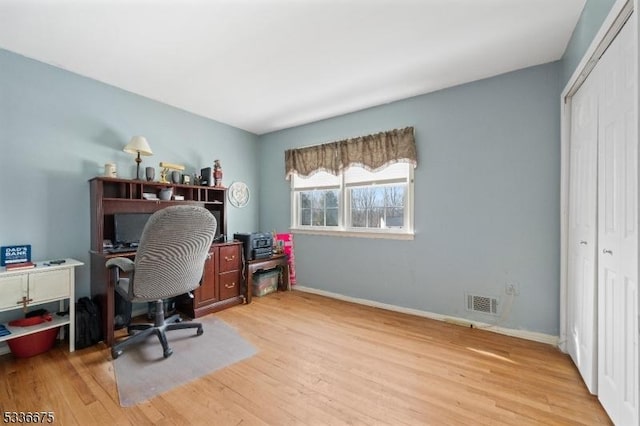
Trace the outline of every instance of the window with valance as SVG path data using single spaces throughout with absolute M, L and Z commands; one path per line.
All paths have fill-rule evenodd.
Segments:
M 359 137 L 285 151 L 286 178 L 291 180 L 292 198 L 292 230 L 319 233 L 351 233 L 358 235 L 394 236 L 404 238 L 413 235 L 413 169 L 418 165 L 413 126 Z

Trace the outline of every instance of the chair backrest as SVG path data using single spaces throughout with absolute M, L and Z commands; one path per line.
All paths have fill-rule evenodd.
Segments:
M 172 297 L 189 292 L 198 287 L 203 274 L 204 264 L 214 237 L 217 225 L 215 217 L 206 209 L 198 206 L 180 205 L 168 207 L 158 211 L 151 216 L 144 228 L 135 258 L 135 269 L 130 290 L 135 298 L 153 300 Z

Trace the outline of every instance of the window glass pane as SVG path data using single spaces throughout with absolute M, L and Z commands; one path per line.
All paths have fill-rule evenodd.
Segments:
M 301 208 L 310 208 L 311 206 L 311 202 L 310 198 L 311 194 L 307 192 L 301 192 L 300 195 L 300 204 Z
M 320 191 L 313 191 L 312 194 L 312 202 L 311 204 L 313 209 L 323 209 L 324 207 L 324 193 Z
M 340 190 L 318 190 L 304 191 L 300 192 L 300 226 L 339 226 L 339 204 Z
M 339 191 L 337 190 L 329 190 L 327 191 L 326 192 L 326 204 L 327 208 L 331 208 L 335 207 L 336 208 L 338 207 L 339 195 Z
M 380 207 L 384 205 L 384 187 L 361 187 L 359 188 L 355 188 L 351 190 L 351 202 L 352 208 L 361 209 L 370 209 L 374 207 Z
M 353 209 L 352 207 L 351 212 L 351 226 L 356 228 L 361 227 L 366 227 L 366 210 L 364 209 Z
M 375 186 L 354 187 L 349 190 L 351 201 L 351 210 L 350 214 L 351 222 L 349 226 L 359 228 L 363 227 L 370 228 L 402 228 L 404 225 L 404 207 L 407 185 L 397 185 Z
M 383 216 L 384 212 L 384 208 L 374 207 L 367 211 L 367 228 L 381 228 Z
M 384 197 L 385 201 L 384 206 L 393 206 L 402 207 L 405 203 L 406 185 L 399 185 L 397 186 L 389 186 L 385 187 Z
M 311 209 L 306 208 L 301 210 L 301 225 L 308 226 L 312 225 L 311 224 Z
M 385 208 L 385 222 L 387 228 L 400 228 L 404 227 L 404 208 L 391 207 L 393 208 Z
M 339 225 L 338 220 L 338 209 L 336 208 L 328 208 L 326 214 L 326 226 L 337 226 Z
M 318 209 L 313 209 L 312 212 L 312 225 L 315 226 L 324 226 L 324 210 Z

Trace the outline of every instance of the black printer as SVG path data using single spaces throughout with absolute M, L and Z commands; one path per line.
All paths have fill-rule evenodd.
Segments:
M 245 261 L 268 258 L 272 256 L 273 250 L 273 237 L 271 233 L 259 233 L 256 232 L 252 233 L 234 233 L 234 239 L 243 242 Z

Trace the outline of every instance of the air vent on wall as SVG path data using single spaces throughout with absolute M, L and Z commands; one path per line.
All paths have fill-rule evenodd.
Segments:
M 475 295 L 467 293 L 466 296 L 467 311 L 479 312 L 488 314 L 497 315 L 498 311 L 498 299 L 494 297 L 483 296 Z

